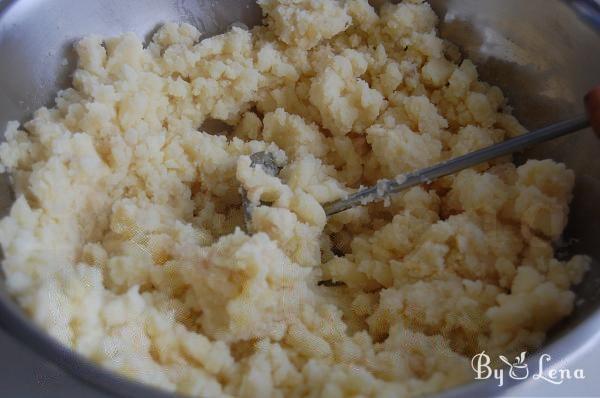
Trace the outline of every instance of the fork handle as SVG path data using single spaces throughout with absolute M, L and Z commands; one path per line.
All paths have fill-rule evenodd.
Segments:
M 350 195 L 346 198 L 329 203 L 324 206 L 326 215 L 330 216 L 359 205 L 364 205 L 368 203 L 386 198 L 390 195 L 420 184 L 427 183 L 440 178 L 511 153 L 517 152 L 531 146 L 579 131 L 589 126 L 589 120 L 587 116 L 582 115 L 569 120 L 559 122 L 505 141 L 438 164 L 427 168 L 412 172 L 394 179 L 381 180 L 374 186 L 362 189 Z

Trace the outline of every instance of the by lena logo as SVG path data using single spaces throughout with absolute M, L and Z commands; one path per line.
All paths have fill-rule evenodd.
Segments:
M 471 361 L 471 366 L 475 373 L 475 379 L 479 380 L 492 378 L 497 380 L 500 387 L 504 385 L 506 377 L 516 380 L 524 380 L 530 378 L 547 382 L 557 385 L 562 384 L 565 380 L 576 379 L 585 379 L 583 368 L 574 370 L 561 368 L 551 367 L 551 356 L 548 354 L 541 355 L 537 364 L 537 369 L 531 372 L 529 366 L 525 362 L 526 352 L 523 352 L 515 358 L 514 362 L 509 361 L 505 356 L 499 354 L 498 358 L 509 368 L 495 368 L 491 366 L 491 357 L 484 351 L 474 356 Z

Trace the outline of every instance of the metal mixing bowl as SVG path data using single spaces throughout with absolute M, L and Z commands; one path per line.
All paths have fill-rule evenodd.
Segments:
M 442 18 L 441 35 L 458 44 L 479 67 L 482 78 L 500 86 L 510 99 L 517 115 L 527 127 L 532 128 L 582 113 L 581 98 L 588 88 L 600 82 L 600 36 L 560 0 L 432 0 L 432 4 Z M 260 11 L 252 0 L 17 0 L 0 0 L 0 131 L 11 120 L 26 120 L 37 107 L 51 104 L 57 90 L 66 87 L 75 64 L 71 47 L 76 40 L 87 34 L 115 35 L 128 30 L 146 38 L 161 23 L 168 21 L 185 21 L 197 26 L 206 36 L 225 31 L 232 23 L 240 21 L 251 27 L 260 21 Z M 570 253 L 585 253 L 600 260 L 600 228 L 598 204 L 600 200 L 600 140 L 595 139 L 591 131 L 583 131 L 574 136 L 550 143 L 527 153 L 529 157 L 551 158 L 564 162 L 577 173 L 577 182 L 566 239 L 576 238 Z M 33 349 L 77 377 L 118 396 L 173 397 L 168 394 L 122 378 L 102 369 L 57 343 L 29 321 L 11 300 L 0 281 L 0 326 Z M 559 325 L 551 332 L 546 346 L 540 351 L 551 355 L 554 361 L 567 361 L 585 352 L 600 339 L 600 269 L 596 262 L 577 291 L 581 298 L 573 315 Z M 441 397 L 490 396 L 502 393 L 493 379 L 468 385 L 442 393 Z M 12 201 L 8 178 L 3 175 L 0 181 L 0 209 L 5 215 Z M 503 388 L 510 388 L 516 381 L 510 380 Z M 529 360 L 537 362 L 536 354 Z

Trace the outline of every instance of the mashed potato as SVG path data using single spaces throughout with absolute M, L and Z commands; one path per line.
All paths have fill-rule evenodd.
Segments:
M 479 351 L 507 355 L 541 346 L 547 330 L 572 311 L 575 296 L 569 288 L 581 280 L 589 260 L 579 255 L 564 263 L 554 258 L 552 245 L 565 227 L 575 174 L 552 160 L 532 160 L 518 168 L 505 158 L 394 196 L 387 206 L 378 203 L 344 212 L 327 220 L 322 206 L 361 187 L 496 143 L 525 131 L 511 114 L 500 89 L 479 81 L 476 67 L 436 34 L 437 17 L 426 2 L 414 1 L 383 5 L 377 13 L 365 0 L 260 0 L 266 23 L 249 31 L 238 28 L 199 42 L 200 32 L 190 25 L 165 24 L 146 47 L 133 34 L 107 39 L 91 36 L 76 44 L 79 60 L 72 87 L 58 94 L 54 108 L 37 110 L 29 123 L 9 123 L 0 151 L 1 167 L 11 175 L 17 199 L 0 226 L 4 270 L 10 292 L 38 325 L 64 344 L 104 366 L 141 381 L 184 394 L 215 397 L 379 396 L 384 397 L 414 396 L 435 392 L 472 379 L 469 358 Z M 250 153 L 271 150 L 283 168 L 278 178 L 250 166 Z M 240 186 L 255 204 L 250 234 L 244 231 Z M 233 126 L 230 132 L 209 135 L 200 126 L 213 119 Z

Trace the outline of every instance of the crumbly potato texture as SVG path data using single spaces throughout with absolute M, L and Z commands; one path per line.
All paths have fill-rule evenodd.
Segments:
M 207 397 L 410 397 L 436 392 L 473 379 L 469 357 L 478 352 L 509 355 L 541 346 L 549 329 L 573 310 L 575 294 L 569 289 L 581 280 L 589 262 L 583 255 L 559 262 L 552 249 L 566 224 L 575 174 L 552 160 L 531 160 L 517 168 L 507 157 L 398 194 L 389 201 L 352 209 L 326 219 L 322 204 L 344 197 L 359 188 L 499 142 L 524 132 L 499 88 L 479 81 L 475 64 L 461 56 L 457 48 L 436 35 L 437 16 L 426 2 L 410 0 L 373 9 L 366 0 L 260 0 L 265 23 L 248 31 L 234 26 L 228 33 L 200 40 L 201 33 L 190 24 L 164 24 L 146 47 L 133 33 L 114 38 L 88 37 L 75 44 L 79 59 L 71 87 L 58 94 L 54 108 L 40 108 L 26 124 L 9 123 L 0 152 L 2 170 L 10 173 L 17 200 L 0 224 L 0 241 L 4 255 L 2 263 L 10 293 L 38 325 L 66 345 L 103 366 L 140 381 L 184 394 Z M 270 150 L 283 167 L 277 178 L 250 166 L 249 154 Z M 256 205 L 249 233 L 244 229 L 240 186 Z M 205 132 L 203 126 L 216 121 L 229 127 L 220 134 Z

